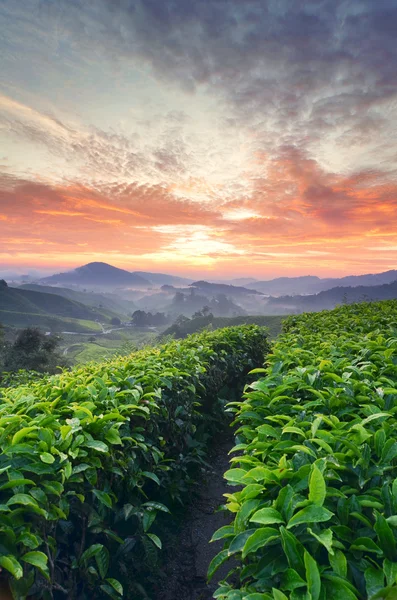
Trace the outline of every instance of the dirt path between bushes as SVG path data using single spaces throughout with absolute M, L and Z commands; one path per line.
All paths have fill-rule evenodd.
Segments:
M 211 600 L 217 587 L 217 582 L 226 576 L 232 565 L 231 560 L 224 564 L 218 571 L 211 582 L 207 585 L 207 569 L 212 559 L 223 547 L 223 541 L 208 543 L 214 532 L 219 528 L 230 523 L 232 519 L 231 512 L 217 510 L 225 501 L 223 494 L 231 491 L 223 477 L 224 472 L 228 470 L 230 457 L 228 453 L 235 443 L 231 435 L 219 441 L 208 459 L 212 469 L 200 483 L 197 489 L 192 492 L 191 503 L 173 541 L 168 548 L 162 570 L 162 576 L 159 582 L 159 588 L 152 600 Z M 168 545 L 164 539 L 166 549 Z

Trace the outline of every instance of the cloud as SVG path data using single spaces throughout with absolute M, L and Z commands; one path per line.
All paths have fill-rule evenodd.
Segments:
M 394 0 L 325 0 L 310 2 L 247 0 L 99 0 L 93 4 L 82 0 L 49 2 L 40 0 L 4 1 L 2 5 L 3 56 L 9 78 L 0 99 L 1 133 L 11 142 L 0 202 L 1 229 L 18 247 L 17 223 L 32 246 L 46 239 L 71 255 L 79 243 L 94 255 L 108 252 L 122 260 L 182 261 L 232 270 L 232 261 L 243 271 L 267 268 L 270 260 L 279 268 L 362 269 L 394 260 L 392 238 L 397 232 L 396 122 L 397 116 L 397 47 L 393 38 L 397 22 L 397 6 Z M 46 156 L 38 168 L 31 164 L 37 150 Z M 12 152 L 14 141 L 21 150 L 19 159 Z M 36 64 L 34 82 L 28 70 Z
M 335 272 L 389 268 L 395 254 L 395 240 L 397 220 L 397 185 L 391 180 L 385 184 L 385 174 L 380 171 L 363 171 L 350 176 L 328 173 L 315 161 L 301 150 L 294 147 L 284 147 L 277 156 L 267 162 L 266 177 L 257 179 L 252 193 L 225 203 L 221 198 L 217 203 L 205 204 L 180 197 L 163 187 L 128 184 L 86 186 L 75 182 L 57 186 L 4 175 L 0 181 L 0 203 L 3 257 L 12 255 L 17 263 L 34 256 L 42 264 L 47 264 L 45 255 L 37 251 L 47 243 L 51 246 L 52 260 L 68 260 L 77 265 L 86 257 L 91 260 L 101 256 L 125 266 L 126 261 L 134 261 L 135 267 L 165 266 L 218 269 L 240 273 L 272 269 L 295 272 L 318 272 L 319 266 Z M 372 252 L 375 247 L 386 252 Z

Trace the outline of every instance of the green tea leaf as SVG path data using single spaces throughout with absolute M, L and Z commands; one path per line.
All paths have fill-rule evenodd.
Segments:
M 315 505 L 311 505 L 313 506 L 308 506 L 297 512 L 289 521 L 287 525 L 287 529 L 301 524 L 310 523 L 325 522 L 331 519 L 335 515 L 325 508 Z
M 34 566 L 38 568 L 43 575 L 49 580 L 49 573 L 47 565 L 48 558 L 43 552 L 37 551 L 31 551 L 21 556 L 21 560 Z
M 267 524 L 281 523 L 284 522 L 283 518 L 280 513 L 276 510 L 272 508 L 263 508 L 254 513 L 254 515 L 250 518 L 250 522 L 258 523 L 266 525 Z
M 13 495 L 7 502 L 7 505 L 20 504 L 25 506 L 38 507 L 38 504 L 35 499 L 31 496 L 26 494 L 20 493 Z
M 373 540 L 367 537 L 361 537 L 355 539 L 353 544 L 350 547 L 350 549 L 366 552 L 370 552 L 375 553 L 379 555 L 383 554 L 382 550 L 379 547 Z
M 92 492 L 101 503 L 109 508 L 112 508 L 112 500 L 108 493 L 95 489 L 93 489 Z
M 383 570 L 386 578 L 386 582 L 387 586 L 391 586 L 394 585 L 397 581 L 397 562 L 393 562 L 387 559 L 386 558 L 383 562 Z
M 104 579 L 108 570 L 110 557 L 109 559 L 109 552 L 106 547 L 102 546 L 101 547 L 98 552 L 95 553 L 95 560 L 97 564 L 98 570 L 102 579 Z
M 313 464 L 312 469 L 309 480 L 309 501 L 316 505 L 321 506 L 323 505 L 326 495 L 326 486 L 324 478 L 321 472 L 315 463 Z
M 223 539 L 227 537 L 231 537 L 235 535 L 235 533 L 233 525 L 228 525 L 222 527 L 215 532 L 212 537 L 210 541 L 211 542 L 217 541 Z
M 368 567 L 365 571 L 364 575 L 366 584 L 366 590 L 369 599 L 378 592 L 384 587 L 384 574 L 382 570 L 372 567 Z
M 219 568 L 229 557 L 228 550 L 223 550 L 217 554 L 212 560 L 208 568 L 207 576 L 207 580 L 210 581 L 214 575 L 215 573 Z
M 122 596 L 123 594 L 123 588 L 120 582 L 117 580 L 113 578 L 107 578 L 106 580 L 116 591 L 116 592 Z
M 274 600 L 288 600 L 288 598 L 284 593 L 279 590 L 273 587 L 272 592 Z
M 273 528 L 267 527 L 256 529 L 256 531 L 247 539 L 243 549 L 242 556 L 244 558 L 250 553 L 256 551 L 270 542 L 280 537 L 279 530 Z
M 13 577 L 18 580 L 23 577 L 23 570 L 21 565 L 14 556 L 10 555 L 4 555 L 0 557 L 0 566 L 10 572 Z
M 320 573 L 316 562 L 310 554 L 305 550 L 304 555 L 304 561 L 306 573 L 306 578 L 308 590 L 311 595 L 312 600 L 319 600 L 321 592 L 321 582 Z
M 385 554 L 386 558 L 392 561 L 396 559 L 396 541 L 393 534 L 392 530 L 384 517 L 379 512 L 375 510 L 374 513 L 376 518 L 374 528 L 377 534 L 378 538 L 379 544 L 381 548 Z
M 107 453 L 110 451 L 109 450 L 108 446 L 104 443 L 98 440 L 87 440 L 84 444 L 84 446 L 92 449 L 102 453 Z
M 306 577 L 306 572 L 303 558 L 304 554 L 304 548 L 295 535 L 290 532 L 282 526 L 280 528 L 281 539 L 283 550 L 287 558 L 290 568 L 296 570 L 301 577 Z
M 228 554 L 231 555 L 237 552 L 242 551 L 248 538 L 257 530 L 253 529 L 248 529 L 239 534 L 234 537 L 230 544 L 228 548 Z
M 40 457 L 41 461 L 47 464 L 53 464 L 55 460 L 55 457 L 52 455 L 46 452 L 41 454 L 40 453 Z
M 80 559 L 80 562 L 86 562 L 100 552 L 104 545 L 100 544 L 93 544 L 86 550 L 85 550 Z
M 152 533 L 147 533 L 147 535 L 157 547 L 161 550 L 162 548 L 162 543 L 159 537 L 156 535 Z
M 333 533 L 332 529 L 327 529 L 320 531 L 322 532 L 317 534 L 310 528 L 308 528 L 308 532 L 324 546 L 331 555 L 333 555 L 334 551 L 332 547 Z

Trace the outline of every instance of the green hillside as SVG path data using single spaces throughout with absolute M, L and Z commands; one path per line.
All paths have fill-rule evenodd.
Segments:
M 6 287 L 1 286 L 0 289 L 0 310 L 4 310 L 18 312 L 50 314 L 63 317 L 93 320 L 103 316 L 99 311 L 90 308 L 78 302 L 57 295 L 16 288 Z
M 102 330 L 98 322 L 109 323 L 113 315 L 105 310 L 98 310 L 90 308 L 81 303 L 53 294 L 23 289 L 9 287 L 3 284 L 0 288 L 0 323 L 6 326 L 19 328 L 30 326 L 36 326 L 54 332 L 67 331 L 86 332 Z
M 119 297 L 113 294 L 109 294 L 92 292 L 86 292 L 67 288 L 35 284 L 24 284 L 17 289 L 22 290 L 29 290 L 43 293 L 54 294 L 82 304 L 100 312 L 106 311 L 106 314 L 113 316 L 124 317 L 129 315 L 135 310 L 135 306 L 133 302 Z
M 7 327 L 14 328 L 37 327 L 43 330 L 58 333 L 65 331 L 77 332 L 82 333 L 98 332 L 102 331 L 100 324 L 94 321 L 90 320 L 68 318 L 62 317 L 58 317 L 51 315 L 0 310 L 0 323 Z

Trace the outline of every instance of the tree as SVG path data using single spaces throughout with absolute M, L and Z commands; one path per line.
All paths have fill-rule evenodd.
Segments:
M 178 316 L 175 321 L 174 324 L 178 326 L 191 320 L 189 318 L 182 314 Z
M 121 321 L 120 318 L 116 317 L 113 317 L 111 320 L 111 324 L 115 326 L 119 326 L 121 325 Z
M 143 327 L 147 325 L 147 315 L 145 311 L 141 310 L 136 310 L 132 315 L 132 323 L 137 327 Z
M 3 369 L 4 351 L 5 346 L 4 345 L 4 332 L 2 324 L 0 322 L 0 373 Z
M 6 345 L 4 354 L 3 365 L 3 370 L 13 372 L 22 369 L 53 373 L 56 372 L 58 366 L 63 366 L 64 362 L 62 358 L 57 352 L 57 348 L 60 342 L 60 338 L 56 336 L 47 336 L 37 328 L 31 328 L 29 327 L 19 332 L 13 344 Z
M 185 297 L 183 293 L 178 291 L 175 295 L 172 302 L 176 305 L 183 304 L 185 300 Z
M 200 310 L 196 312 L 192 315 L 192 319 L 200 318 L 210 316 L 214 317 L 213 316 L 211 312 L 209 307 L 206 305 Z
M 152 326 L 160 326 L 167 323 L 167 318 L 165 314 L 158 312 L 154 314 L 150 312 L 146 313 L 145 311 L 141 310 L 136 310 L 132 315 L 132 322 L 135 326 L 139 327 Z

